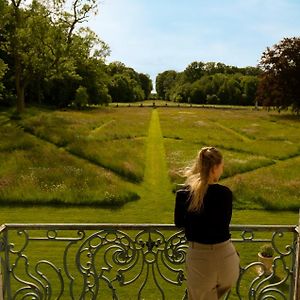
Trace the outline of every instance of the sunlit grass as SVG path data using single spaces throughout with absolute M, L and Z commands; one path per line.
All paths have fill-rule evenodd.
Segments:
M 126 182 L 122 182 L 116 175 L 109 171 L 98 167 L 72 156 L 63 149 L 58 149 L 54 145 L 46 143 L 30 135 L 25 133 L 19 128 L 11 126 L 0 127 L 1 135 L 6 138 L 1 140 L 0 147 L 1 152 L 0 161 L 0 202 L 5 205 L 21 204 L 22 205 L 90 205 L 94 206 L 101 205 L 106 205 L 119 206 L 138 198 L 137 194 Z
M 299 118 L 290 118 L 288 114 L 280 116 L 263 111 L 257 112 L 249 110 L 238 111 L 232 110 L 192 109 L 166 109 L 160 108 L 160 118 L 164 137 L 170 176 L 176 190 L 176 184 L 185 182 L 181 175 L 186 167 L 192 165 L 200 148 L 209 145 L 219 147 L 224 155 L 225 169 L 222 178 L 233 190 L 235 198 L 235 208 L 244 209 L 299 210 L 300 188 L 299 176 L 300 172 L 300 122 Z
M 263 112 L 195 109 L 158 109 L 160 125 L 164 139 L 158 129 L 153 129 L 154 133 L 152 143 L 148 137 L 148 132 L 151 110 L 146 109 L 122 108 L 78 112 L 44 111 L 40 114 L 31 110 L 22 122 L 25 132 L 8 119 L 6 114 L 0 114 L 0 199 L 1 203 L 0 223 L 173 223 L 174 195 L 166 191 L 170 189 L 167 176 L 166 162 L 172 183 L 176 183 L 182 180 L 177 174 L 179 170 L 192 163 L 199 149 L 205 145 L 215 145 L 220 147 L 224 155 L 225 163 L 225 170 L 222 182 L 232 188 L 235 196 L 232 224 L 297 224 L 298 218 L 300 177 L 299 144 L 299 119 L 282 117 Z M 61 261 L 62 249 L 61 243 L 51 247 L 44 244 L 37 247 L 29 248 L 25 254 L 35 262 L 43 252 L 43 258 L 56 262 Z M 243 266 L 256 259 L 258 245 L 244 244 L 236 245 L 240 252 Z M 146 154 L 152 159 L 157 156 L 159 163 L 152 167 L 149 177 L 144 178 Z M 150 280 L 144 295 L 151 299 L 159 298 L 155 284 Z M 183 288 L 165 286 L 170 299 L 176 299 Z M 243 294 L 247 292 L 247 286 L 255 274 L 251 271 L 243 284 Z M 134 287 L 129 286 L 129 291 L 124 289 L 120 296 L 128 297 L 134 294 Z M 147 188 L 154 179 L 159 182 L 159 189 Z M 142 181 L 137 184 L 130 184 L 129 179 L 133 181 Z M 165 153 L 166 161 L 162 161 Z M 139 201 L 131 201 L 139 197 Z
M 151 109 L 143 108 L 124 107 L 118 109 L 114 108 L 98 109 L 83 111 L 54 111 L 30 109 L 21 121 L 9 121 L 9 113 L 1 112 L 1 137 L 0 148 L 2 165 L 1 171 L 1 202 L 16 203 L 21 199 L 21 203 L 32 203 L 37 200 L 46 203 L 80 203 L 91 200 L 97 203 L 106 198 L 118 198 L 121 194 L 123 199 L 136 198 L 138 194 L 145 198 L 148 194 L 140 186 L 131 187 L 134 195 L 128 192 L 128 181 L 143 183 L 145 164 L 146 145 Z M 168 109 L 162 108 L 157 109 L 163 137 L 169 176 L 173 185 L 173 192 L 184 179 L 181 175 L 184 168 L 192 164 L 200 148 L 205 145 L 215 145 L 222 150 L 225 161 L 225 170 L 222 178 L 232 187 L 236 198 L 235 207 L 241 209 L 286 209 L 298 210 L 299 184 L 297 177 L 300 167 L 297 158 L 299 154 L 300 125 L 299 118 L 262 111 L 241 110 L 174 108 Z M 99 178 L 107 178 L 107 174 L 114 179 L 114 183 Z M 292 161 L 291 165 L 281 164 L 279 160 L 288 162 Z M 83 170 L 80 175 L 72 174 L 78 169 Z M 279 171 L 278 179 L 274 180 L 275 173 Z M 290 178 L 291 169 L 296 170 Z M 86 171 L 87 166 L 94 171 Z
M 60 147 L 64 147 L 71 152 L 113 171 L 126 179 L 134 181 L 141 181 L 143 176 L 144 168 L 144 156 L 145 150 L 144 143 L 148 128 L 150 113 L 148 109 L 137 111 L 124 108 L 122 111 L 113 109 L 104 109 L 85 112 L 68 111 L 64 112 L 57 111 L 51 112 L 46 112 L 25 118 L 20 122 L 27 132 L 29 132 L 44 140 L 48 141 Z
M 298 119 L 290 120 L 290 126 L 285 125 L 286 119 L 275 121 L 273 117 L 265 112 L 256 112 L 249 110 L 244 110 L 240 111 L 234 110 L 191 109 L 166 109 L 160 108 L 160 115 L 162 128 L 164 137 L 202 145 L 213 145 L 223 149 L 238 152 L 242 152 L 254 155 L 264 156 L 273 159 L 285 159 L 300 154 L 300 123 Z M 254 129 L 260 134 L 254 132 L 251 136 L 245 131 Z
M 191 166 L 194 162 L 197 156 L 199 149 L 205 145 L 182 140 L 165 139 L 165 144 L 167 155 L 167 159 L 169 167 L 169 174 L 174 184 L 182 183 L 185 179 L 180 175 L 183 175 L 186 167 Z M 225 161 L 225 165 L 224 172 L 222 177 L 225 178 L 230 177 L 234 175 L 244 173 L 265 166 L 271 165 L 275 163 L 272 159 L 262 156 L 241 152 L 227 150 L 223 149 L 222 152 Z
M 68 145 L 67 149 L 72 153 L 84 158 L 94 163 L 112 171 L 126 179 L 135 182 L 142 182 L 145 166 L 144 162 L 145 156 L 145 138 L 140 138 L 138 139 L 120 140 L 116 140 L 99 142 L 94 140 L 85 142 L 81 140 Z
M 243 209 L 248 208 L 256 208 L 270 210 L 291 210 L 298 211 L 300 206 L 299 200 L 300 198 L 300 174 L 299 170 L 300 162 L 300 157 L 298 157 L 282 162 L 280 162 L 275 165 L 264 168 L 245 174 L 235 176 L 224 181 L 227 185 L 231 187 L 234 193 L 236 201 L 235 206 L 237 208 Z

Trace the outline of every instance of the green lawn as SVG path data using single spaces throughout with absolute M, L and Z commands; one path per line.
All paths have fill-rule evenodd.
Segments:
M 299 118 L 293 118 L 287 115 L 270 114 L 264 111 L 255 112 L 251 110 L 239 111 L 235 110 L 205 109 L 160 109 L 160 115 L 161 125 L 165 141 L 166 154 L 169 167 L 169 173 L 173 183 L 184 182 L 179 173 L 188 165 L 192 163 L 201 147 L 205 145 L 213 145 L 221 149 L 224 155 L 225 165 L 223 180 L 233 191 L 235 196 L 235 208 L 240 209 L 299 210 L 300 188 L 300 122 Z
M 229 186 L 235 194 L 232 224 L 297 224 L 300 194 L 300 119 L 286 115 L 279 115 L 262 111 L 197 108 L 136 108 L 130 107 L 112 108 L 84 111 L 54 111 L 29 109 L 21 121 L 10 120 L 8 112 L 0 112 L 0 205 L 0 223 L 173 223 L 174 197 L 173 191 L 183 179 L 180 175 L 183 168 L 192 163 L 199 149 L 205 145 L 216 145 L 223 151 L 225 162 L 225 171 L 221 182 Z M 58 262 L 61 258 L 63 246 L 58 243 L 50 247 L 42 243 L 35 247 L 29 246 L 25 254 L 29 256 L 31 265 L 40 258 L 40 254 L 54 262 Z M 241 253 L 243 267 L 256 259 L 257 245 L 243 244 L 236 245 Z M 156 299 L 160 296 L 152 279 L 144 291 L 148 299 Z M 174 300 L 185 287 L 168 287 L 168 292 Z M 256 272 L 250 271 L 241 287 L 245 291 Z M 130 299 L 130 293 L 125 288 L 121 295 Z M 19 264 L 24 267 L 26 262 L 24 258 L 20 258 Z M 22 241 L 23 235 L 17 234 L 16 240 Z M 51 279 L 55 278 L 53 271 L 49 271 Z
M 287 114 L 270 113 L 263 111 L 202 108 L 156 108 L 123 107 L 121 108 L 106 108 L 83 111 L 56 111 L 29 109 L 20 121 L 10 120 L 8 111 L 0 113 L 0 131 L 2 138 L 0 142 L 0 202 L 6 213 L 0 211 L 0 216 L 4 223 L 16 220 L 33 222 L 30 211 L 38 208 L 47 211 L 54 210 L 59 217 L 51 215 L 53 222 L 59 221 L 60 210 L 63 216 L 68 209 L 75 209 L 79 205 L 82 212 L 87 211 L 87 215 L 66 214 L 71 222 L 79 222 L 83 219 L 87 222 L 149 222 L 172 223 L 173 217 L 174 189 L 184 180 L 180 175 L 185 167 L 192 163 L 201 147 L 205 145 L 215 145 L 223 151 L 225 162 L 225 169 L 222 181 L 234 190 L 236 214 L 249 215 L 253 209 L 260 211 L 283 211 L 295 216 L 291 222 L 297 222 L 296 214 L 299 208 L 300 190 L 300 119 Z M 47 216 L 39 215 L 41 222 L 49 217 L 47 212 Z M 20 204 L 22 214 L 18 213 Z M 233 222 L 241 223 L 238 219 Z M 260 219 L 254 221 L 260 223 Z

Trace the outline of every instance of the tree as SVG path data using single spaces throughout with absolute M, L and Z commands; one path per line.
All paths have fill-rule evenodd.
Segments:
M 4 60 L 0 59 L 0 101 L 2 98 L 2 93 L 4 89 L 4 86 L 2 82 L 1 83 L 3 76 L 4 78 L 5 71 L 6 73 L 7 65 L 2 61 Z
M 188 82 L 193 82 L 201 78 L 205 73 L 205 63 L 201 62 L 197 62 L 195 61 L 188 65 L 184 72 L 185 77 Z
M 263 72 L 260 78 L 257 94 L 257 100 L 264 105 L 268 106 L 272 105 L 277 107 L 279 110 L 284 109 L 290 106 L 292 107 L 293 111 L 299 113 L 300 109 L 300 38 L 295 37 L 291 38 L 285 38 L 270 48 L 268 47 L 263 53 L 259 65 Z
M 143 90 L 145 95 L 145 99 L 149 99 L 149 97 L 153 88 L 152 81 L 150 78 L 151 77 L 147 74 L 139 73 L 139 79 L 141 86 L 142 90 Z
M 87 60 L 83 60 L 77 63 L 77 71 L 81 78 L 80 84 L 87 88 L 87 92 L 89 97 L 89 104 L 95 104 L 106 105 L 111 102 L 111 98 L 108 91 L 109 76 L 106 71 L 106 65 L 100 60 L 95 58 L 91 58 Z
M 117 73 L 111 77 L 111 80 L 109 84 L 109 93 L 111 97 L 113 102 L 126 102 L 131 98 L 132 94 L 130 90 L 130 83 L 129 85 L 130 78 L 122 74 Z
M 77 108 L 81 108 L 87 106 L 89 98 L 86 87 L 81 86 L 80 85 L 76 91 L 76 93 L 74 103 L 77 107 Z
M 191 86 L 191 90 L 190 101 L 192 103 L 205 104 L 206 102 L 206 98 L 205 89 L 204 85 L 201 84 L 201 80 L 197 80 L 199 81 L 195 81 Z
M 120 62 L 113 62 L 108 65 L 107 70 L 109 76 L 110 74 L 110 81 L 108 85 L 109 93 L 111 97 L 113 102 L 131 102 L 144 100 L 147 96 L 148 97 L 152 89 L 152 82 L 149 76 L 141 73 L 137 73 L 133 68 L 128 67 L 124 64 Z
M 234 105 L 238 105 L 241 104 L 242 96 L 241 86 L 239 81 L 238 78 L 233 78 L 235 77 L 231 76 L 228 81 L 229 90 L 230 94 L 230 98 L 229 103 Z
M 222 63 L 210 62 L 193 62 L 182 72 L 168 71 L 158 74 L 156 81 L 156 89 L 161 99 L 192 103 L 213 103 L 239 105 L 248 105 L 253 104 L 256 92 L 258 79 L 257 75 L 263 72 L 257 67 L 250 67 L 240 68 L 233 66 L 229 66 Z
M 229 104 L 229 96 L 230 98 L 229 91 L 227 76 L 226 78 L 222 84 L 219 88 L 217 95 L 219 99 L 221 104 Z
M 183 84 L 179 82 L 176 82 L 178 83 L 174 85 L 167 91 L 166 98 L 173 101 L 178 102 L 191 102 L 191 83 L 185 83 Z
M 242 104 L 245 105 L 253 105 L 255 101 L 256 93 L 259 80 L 257 76 L 242 76 L 241 81 L 241 85 L 243 93 L 243 100 Z
M 5 15 L 6 17 L 8 7 L 6 1 L 0 0 L 0 13 L 2 17 L 0 20 L 0 33 L 2 32 L 6 25 L 6 20 Z M 0 102 L 2 98 L 2 93 L 4 89 L 4 84 L 3 86 L 2 80 L 7 70 L 7 64 L 0 58 Z M 4 42 L 2 40 L 2 34 L 0 34 L 0 42 Z
M 112 76 L 116 74 L 120 74 L 124 73 L 126 69 L 126 65 L 123 63 L 118 61 L 114 61 L 109 64 L 107 70 L 108 68 L 108 74 Z
M 89 17 L 90 13 L 96 12 L 97 7 L 96 0 L 73 0 L 70 4 L 71 8 L 69 11 L 65 9 L 67 0 L 57 0 L 44 2 L 36 0 L 29 2 L 25 0 L 10 0 L 10 9 L 6 16 L 10 25 L 10 29 L 5 37 L 5 50 L 13 59 L 13 63 L 11 67 L 14 69 L 17 98 L 17 112 L 23 112 L 25 105 L 25 101 L 26 89 L 31 80 L 35 80 L 37 89 L 44 80 L 52 80 L 61 83 L 61 81 L 67 79 L 71 81 L 80 81 L 80 77 L 76 72 L 76 61 L 78 61 L 78 57 L 88 59 L 95 44 L 96 38 L 91 32 L 87 33 L 76 29 Z M 99 49 L 95 49 L 93 56 L 103 56 L 107 55 L 108 47 L 103 43 L 98 40 Z M 85 51 L 87 46 L 90 51 Z M 64 87 L 64 83 L 60 86 Z M 39 98 L 40 93 L 37 93 Z
M 166 100 L 170 100 L 168 96 L 171 89 L 176 82 L 177 72 L 173 70 L 168 70 L 158 74 L 156 78 L 156 90 L 159 98 L 162 99 Z
M 131 78 L 126 74 L 122 73 L 124 74 L 116 74 L 111 78 L 111 82 L 109 84 L 109 93 L 111 96 L 113 102 L 131 102 L 143 100 L 145 96 L 143 91 L 140 85 L 135 80 Z

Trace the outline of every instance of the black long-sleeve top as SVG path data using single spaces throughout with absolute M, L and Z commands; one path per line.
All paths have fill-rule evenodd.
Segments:
M 176 196 L 176 200 L 174 218 L 175 225 L 180 228 L 184 227 L 187 240 L 205 244 L 213 244 L 223 242 L 230 238 L 229 226 L 232 215 L 232 192 L 228 187 L 218 184 L 210 184 L 208 188 L 203 200 L 203 205 L 200 211 L 194 212 L 187 211 L 190 201 L 190 193 L 188 189 L 182 189 L 177 191 Z

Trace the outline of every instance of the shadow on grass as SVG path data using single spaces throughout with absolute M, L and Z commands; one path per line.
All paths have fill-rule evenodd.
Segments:
M 277 203 L 273 203 L 261 196 L 257 196 L 253 198 L 253 202 L 255 202 L 261 205 L 265 210 L 277 212 L 276 211 L 284 212 L 282 211 L 298 212 L 299 210 L 299 204 L 297 203 L 291 203 L 287 204 L 286 202 L 282 202 L 282 206 Z
M 47 200 L 42 199 L 38 199 L 22 201 L 18 199 L 10 199 L 9 202 L 4 199 L 0 199 L 0 205 L 3 207 L 15 207 L 24 208 L 36 206 L 43 207 L 54 207 L 65 208 L 88 207 L 101 208 L 105 208 L 113 210 L 118 210 L 122 208 L 125 204 L 136 201 L 140 199 L 139 195 L 134 193 L 130 193 L 129 195 L 122 197 L 114 197 L 97 201 L 83 202 L 71 202 L 67 203 L 61 199 L 55 198 Z
M 108 170 L 111 171 L 125 180 L 126 180 L 133 183 L 138 183 L 142 182 L 143 178 L 143 176 L 127 170 L 101 162 L 96 158 L 91 157 L 87 155 L 83 152 L 79 150 L 74 149 L 70 149 L 67 147 L 69 143 L 68 141 L 59 142 L 55 143 L 49 139 L 44 136 L 36 134 L 33 128 L 27 127 L 23 125 L 19 125 L 20 128 L 25 132 L 37 138 L 38 139 L 51 144 L 59 148 L 62 148 L 71 155 L 72 155 L 80 159 L 86 160 L 90 163 L 100 167 Z
M 277 115 L 272 115 L 272 118 L 277 121 L 284 120 L 292 121 L 296 121 L 300 122 L 300 114 L 296 115 L 298 114 L 279 114 Z

